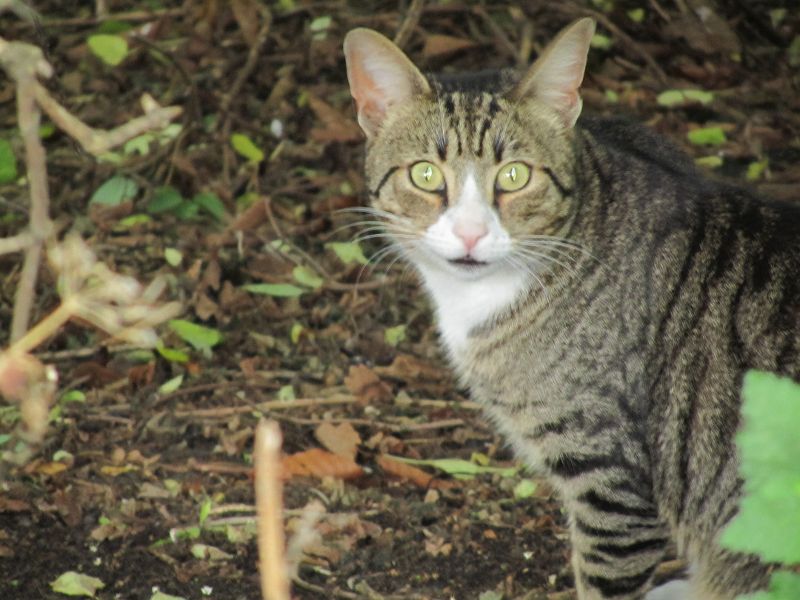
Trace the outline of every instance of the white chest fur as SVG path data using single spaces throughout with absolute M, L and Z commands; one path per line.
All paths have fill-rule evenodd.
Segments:
M 469 334 L 472 329 L 490 321 L 497 315 L 512 305 L 528 286 L 528 282 L 519 272 L 509 268 L 498 269 L 487 276 L 472 280 L 466 280 L 437 269 L 430 269 L 423 265 L 417 265 L 424 281 L 425 287 L 432 298 L 435 306 L 437 324 L 444 343 L 452 359 L 457 361 L 467 347 Z

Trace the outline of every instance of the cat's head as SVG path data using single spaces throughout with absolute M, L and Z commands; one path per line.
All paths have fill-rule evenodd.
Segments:
M 583 105 L 578 94 L 595 25 L 591 19 L 581 19 L 562 31 L 524 75 L 512 80 L 505 76 L 477 77 L 461 82 L 424 76 L 397 46 L 381 35 L 368 29 L 354 29 L 345 38 L 344 49 L 351 92 L 357 104 L 358 120 L 367 137 L 366 176 L 372 206 L 383 219 L 392 240 L 416 265 L 470 280 L 500 270 L 532 270 L 546 261 L 537 258 L 542 239 L 562 235 L 575 211 L 571 192 L 574 184 L 573 144 L 574 126 Z

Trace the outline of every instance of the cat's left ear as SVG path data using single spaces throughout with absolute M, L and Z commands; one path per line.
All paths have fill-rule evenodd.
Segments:
M 559 113 L 567 126 L 572 127 L 581 113 L 582 101 L 578 92 L 583 79 L 590 45 L 596 25 L 592 18 L 583 18 L 564 29 L 546 48 L 516 86 L 510 91 L 510 97 L 515 101 L 527 96 L 535 97 L 544 102 Z
M 368 137 L 375 135 L 390 108 L 407 100 L 413 96 L 430 92 L 430 87 L 424 76 L 403 52 L 392 42 L 378 33 L 369 29 L 359 28 L 351 31 L 346 35 L 344 42 L 344 50 L 351 93 L 357 105 L 359 123 Z

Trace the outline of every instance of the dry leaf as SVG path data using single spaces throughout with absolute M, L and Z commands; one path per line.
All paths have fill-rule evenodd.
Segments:
M 376 461 L 379 467 L 386 473 L 391 476 L 410 481 L 412 483 L 421 488 L 428 488 L 433 480 L 433 476 L 426 472 L 414 466 L 396 460 L 384 455 L 380 455 Z
M 384 401 L 390 399 L 392 395 L 391 388 L 384 382 L 368 367 L 364 365 L 354 365 L 350 367 L 347 375 L 344 380 L 346 387 L 361 400 L 365 402 Z
M 283 457 L 283 467 L 284 477 L 289 478 L 296 476 L 311 476 L 319 478 L 333 477 L 345 480 L 354 479 L 363 475 L 363 469 L 354 461 L 318 448 L 313 448 L 308 450 Z
M 351 424 L 346 422 L 336 425 L 327 422 L 319 425 L 315 431 L 315 436 L 320 443 L 326 448 L 335 454 L 354 460 L 357 453 L 357 447 L 361 443 L 361 439 L 358 433 Z
M 386 367 L 377 367 L 373 370 L 379 375 L 403 381 L 417 381 L 440 382 L 449 378 L 449 373 L 445 370 L 431 365 L 430 362 L 422 360 L 412 355 L 406 354 L 398 354 L 390 366 Z
M 359 126 L 355 121 L 345 116 L 322 100 L 310 94 L 308 98 L 309 106 L 323 126 L 312 128 L 311 135 L 313 140 L 323 143 L 335 141 L 342 142 L 352 142 L 361 141 L 363 137 Z
M 427 35 L 422 53 L 426 59 L 442 57 L 463 50 L 476 47 L 477 43 L 467 39 L 444 35 L 437 34 Z
M 258 38 L 258 32 L 261 20 L 257 4 L 254 0 L 231 0 L 231 6 L 235 18 L 247 43 L 251 48 L 256 45 Z

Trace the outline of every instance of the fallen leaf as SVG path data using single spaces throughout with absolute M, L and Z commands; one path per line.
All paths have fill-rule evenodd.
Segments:
M 479 45 L 475 42 L 468 39 L 445 35 L 435 34 L 427 35 L 422 53 L 424 58 L 428 59 L 441 57 L 452 54 L 467 49 L 473 48 Z
M 347 388 L 362 401 L 367 403 L 390 400 L 392 394 L 392 389 L 384 382 L 368 367 L 364 365 L 354 365 L 349 368 L 348 375 L 344 378 L 344 382 Z
M 357 453 L 357 447 L 361 443 L 361 439 L 358 433 L 351 424 L 346 422 L 337 425 L 327 422 L 319 425 L 315 431 L 315 436 L 320 443 L 326 448 L 337 455 L 354 460 Z
M 380 455 L 376 460 L 379 467 L 387 474 L 394 477 L 409 481 L 419 487 L 424 489 L 428 488 L 433 480 L 433 476 L 418 468 L 408 464 L 404 463 L 385 455 Z
M 377 367 L 373 370 L 379 375 L 403 381 L 423 381 L 438 382 L 449 378 L 449 373 L 445 370 L 432 365 L 429 361 L 425 361 L 409 354 L 398 354 L 390 366 L 386 367 Z
M 105 585 L 100 579 L 72 571 L 68 571 L 63 573 L 55 580 L 49 583 L 54 592 L 72 596 L 85 596 L 94 597 L 96 591 L 105 587 Z
M 332 477 L 346 480 L 358 478 L 363 475 L 363 469 L 351 459 L 345 458 L 318 448 L 313 448 L 308 450 L 283 457 L 283 468 L 284 476 L 288 478 L 295 476 L 311 476 L 319 478 Z
M 356 142 L 364 139 L 360 128 L 356 122 L 350 118 L 345 116 L 340 112 L 316 96 L 309 94 L 308 99 L 309 106 L 323 126 L 311 129 L 311 136 L 313 140 L 323 143 L 336 141 L 341 142 Z
M 258 37 L 258 31 L 261 21 L 257 4 L 254 0 L 231 0 L 231 7 L 235 18 L 247 43 L 251 48 L 256 45 Z

